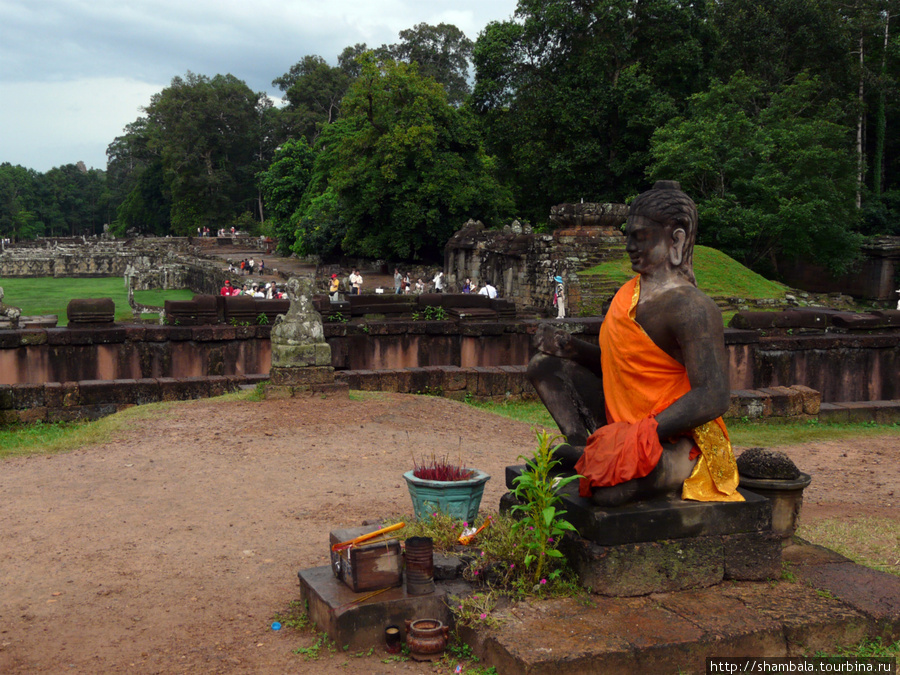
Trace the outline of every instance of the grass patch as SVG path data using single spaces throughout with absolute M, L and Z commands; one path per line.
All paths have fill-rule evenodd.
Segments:
M 900 436 L 900 424 L 874 424 L 870 423 L 842 424 L 821 423 L 816 420 L 787 423 L 766 423 L 727 419 L 726 424 L 733 444 L 741 447 L 758 446 L 771 447 L 829 440 L 883 436 Z M 542 403 L 538 402 L 472 402 L 468 404 L 487 412 L 530 424 L 554 433 L 558 433 L 558 427 Z
M 752 422 L 733 419 L 727 419 L 726 424 L 733 444 L 742 447 L 757 446 L 768 447 L 853 438 L 866 438 L 880 436 L 900 436 L 900 424 L 849 423 L 842 424 L 834 423 L 823 423 L 813 420 L 801 422 L 775 423 Z
M 20 308 L 24 316 L 45 315 L 54 314 L 58 316 L 58 326 L 67 326 L 66 308 L 71 299 L 102 298 L 111 298 L 115 304 L 115 320 L 132 320 L 132 312 L 127 300 L 127 294 L 122 277 L 92 278 L 46 278 L 4 278 L 1 283 L 4 290 L 6 303 Z M 166 300 L 189 300 L 196 294 L 188 289 L 181 290 L 135 291 L 135 301 L 141 304 L 162 307 Z
M 900 522 L 892 519 L 868 516 L 850 519 L 826 519 L 807 524 L 801 521 L 796 535 L 810 542 L 824 546 L 837 552 L 855 562 L 874 569 L 900 576 Z
M 852 647 L 839 649 L 836 655 L 842 657 L 865 658 L 895 658 L 900 656 L 900 640 L 884 645 L 880 636 L 873 639 L 869 638 Z
M 489 402 L 472 402 L 468 404 L 482 410 L 518 421 L 525 422 L 541 429 L 542 428 L 554 434 L 559 433 L 558 427 L 542 402 L 505 402 L 501 403 Z
M 154 403 L 133 407 L 95 421 L 56 423 L 35 423 L 9 426 L 0 428 L 0 460 L 12 457 L 68 452 L 84 446 L 109 442 L 119 432 L 128 427 L 127 423 L 156 416 L 165 412 L 177 405 L 188 405 L 203 402 L 231 403 L 237 401 L 260 401 L 262 397 L 258 390 L 246 390 L 227 394 L 213 398 L 186 401 Z
M 693 261 L 694 270 L 699 288 L 709 295 L 715 297 L 736 297 L 748 299 L 783 298 L 789 289 L 782 284 L 768 280 L 747 268 L 720 251 L 704 246 L 695 246 Z M 578 273 L 588 275 L 601 275 L 621 285 L 635 276 L 629 258 L 623 253 L 623 258 L 608 261 Z

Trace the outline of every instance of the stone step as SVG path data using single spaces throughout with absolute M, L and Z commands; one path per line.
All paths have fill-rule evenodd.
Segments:
M 879 635 L 894 641 L 900 616 L 900 578 L 858 565 L 827 549 L 798 541 L 784 549 L 783 558 L 795 581 L 731 582 L 706 588 L 634 598 L 599 597 L 528 600 L 492 614 L 499 622 L 497 627 L 459 627 L 460 638 L 474 649 L 484 667 L 493 667 L 500 673 L 528 673 L 532 675 L 585 675 L 597 673 L 635 674 L 689 672 L 708 673 L 707 658 L 764 657 L 799 657 L 821 652 L 833 654 L 842 647 L 854 647 L 865 637 Z
M 819 410 L 819 420 L 823 422 L 840 423 L 864 423 L 893 424 L 900 423 L 900 400 L 882 400 L 880 401 L 841 402 L 821 403 Z

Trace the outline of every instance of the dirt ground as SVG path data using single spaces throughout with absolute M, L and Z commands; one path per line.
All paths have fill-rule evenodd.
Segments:
M 382 662 L 383 653 L 360 657 L 341 653 L 310 663 L 291 651 L 311 643 L 312 635 L 270 629 L 273 615 L 298 597 L 297 570 L 328 563 L 328 531 L 412 512 L 402 473 L 410 468 L 413 456 L 457 455 L 491 474 L 481 509 L 495 512 L 503 491 L 503 468 L 534 447 L 529 425 L 508 420 L 442 398 L 386 394 L 359 401 L 313 398 L 258 402 L 197 402 L 181 405 L 153 419 L 137 420 L 113 442 L 58 455 L 5 460 L 0 471 L 0 673 L 420 673 L 447 672 L 429 664 Z M 786 449 L 797 464 L 815 478 L 806 493 L 804 519 L 876 515 L 898 518 L 897 500 L 900 495 L 900 440 L 887 439 L 809 444 Z

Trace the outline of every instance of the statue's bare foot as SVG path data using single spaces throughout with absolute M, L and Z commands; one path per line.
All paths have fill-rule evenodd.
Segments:
M 641 486 L 638 478 L 613 486 L 593 488 L 591 500 L 596 506 L 620 506 L 639 497 L 641 492 Z
M 567 443 L 563 443 L 553 449 L 553 459 L 560 462 L 558 468 L 569 470 L 573 470 L 576 464 L 583 454 L 584 450 L 584 446 L 573 446 Z

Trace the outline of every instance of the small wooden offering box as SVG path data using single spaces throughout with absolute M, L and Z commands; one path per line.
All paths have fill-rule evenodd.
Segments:
M 372 544 L 367 542 L 338 552 L 331 551 L 331 563 L 335 576 L 342 581 L 355 592 L 369 591 L 402 585 L 402 577 L 403 561 L 399 539 L 386 540 L 379 544 L 376 538 Z M 337 530 L 330 532 L 330 546 L 353 539 L 377 530 L 378 526 L 370 526 Z

